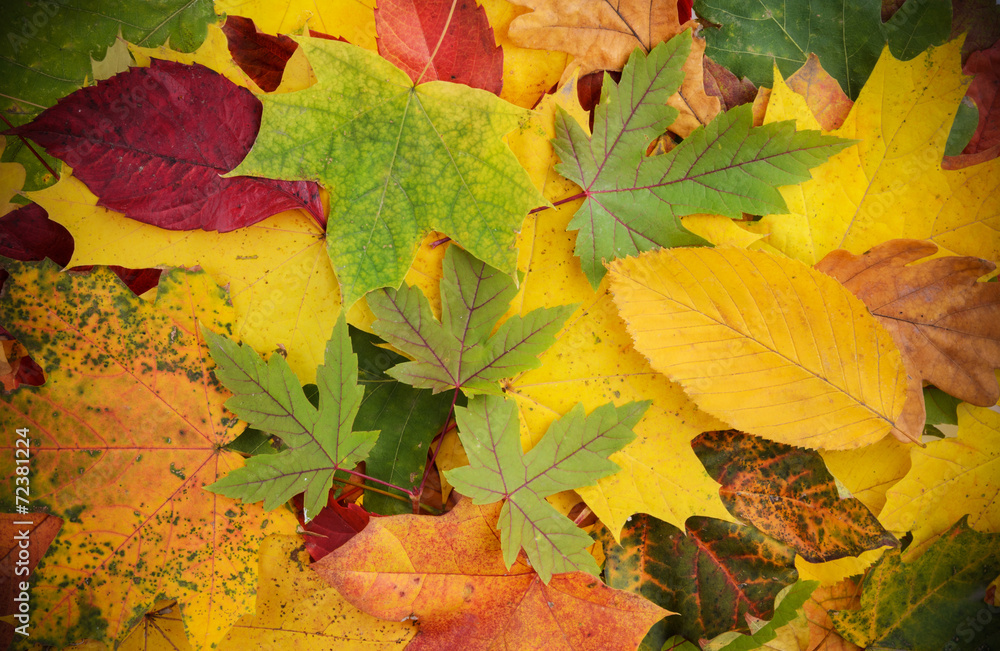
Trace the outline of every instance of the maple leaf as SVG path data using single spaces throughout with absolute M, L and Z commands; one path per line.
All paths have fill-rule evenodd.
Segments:
M 882 0 L 814 0 L 791 4 L 770 0 L 751 2 L 744 0 L 697 0 L 695 11 L 700 17 L 721 25 L 720 29 L 705 30 L 710 55 L 738 75 L 748 77 L 757 85 L 770 83 L 774 65 L 786 76 L 805 63 L 810 53 L 815 53 L 852 99 L 857 97 L 886 43 L 901 59 L 911 59 L 931 45 L 939 45 L 947 40 L 951 27 L 951 3 L 946 0 L 910 0 L 886 22 L 881 21 Z
M 276 455 L 259 455 L 251 457 L 244 468 L 237 469 L 206 489 L 247 502 L 263 501 L 264 510 L 271 511 L 304 491 L 303 513 L 308 522 L 326 505 L 335 470 L 353 467 L 367 456 L 376 441 L 378 431 L 351 431 L 365 390 L 357 384 L 357 357 L 352 351 L 346 322 L 342 316 L 335 325 L 333 335 L 326 345 L 325 362 L 317 371 L 319 405 L 315 408 L 308 400 L 283 356 L 274 353 L 267 363 L 248 346 L 240 346 L 228 338 L 204 330 L 211 354 L 218 365 L 215 374 L 234 395 L 226 402 L 227 408 L 253 427 L 279 436 L 288 448 Z
M 260 31 L 269 34 L 293 34 L 301 32 L 304 26 L 335 38 L 342 38 L 348 42 L 374 52 L 377 50 L 377 31 L 374 14 L 376 0 L 216 0 L 214 9 L 220 14 L 241 16 L 252 20 Z
M 376 648 L 385 650 L 405 648 L 418 629 L 408 620 L 386 622 L 359 611 L 311 569 L 308 555 L 303 550 L 301 537 L 271 534 L 261 542 L 259 556 L 259 573 L 255 614 L 245 616 L 235 623 L 219 644 L 220 651 L 238 651 L 254 648 L 262 649 L 293 648 L 303 651 L 323 651 L 336 648 Z
M 574 121 L 559 113 L 555 148 L 562 161 L 556 170 L 582 187 L 587 198 L 569 226 L 578 230 L 576 249 L 591 285 L 596 288 L 605 272 L 602 261 L 637 254 L 654 248 L 706 244 L 705 240 L 685 230 L 677 218 L 694 213 L 715 213 L 733 217 L 785 209 L 776 187 L 809 179 L 809 169 L 850 144 L 844 141 L 809 132 L 796 132 L 790 123 L 752 128 L 750 106 L 742 106 L 722 114 L 665 155 L 644 156 L 649 141 L 663 133 L 679 113 L 664 103 L 680 87 L 683 77 L 682 66 L 690 51 L 691 39 L 686 33 L 654 48 L 648 57 L 637 51 L 628 61 L 618 85 L 605 78 L 601 102 L 595 114 L 593 137 L 588 136 Z
M 609 539 L 604 540 L 606 556 L 605 574 L 608 585 L 638 594 L 669 610 L 676 610 L 679 617 L 666 619 L 655 626 L 647 637 L 647 646 L 659 649 L 667 639 L 676 634 L 696 643 L 728 631 L 750 632 L 746 614 L 766 620 L 772 617 L 775 597 L 783 588 L 797 582 L 793 550 L 752 527 L 703 517 L 690 517 L 684 531 L 644 514 L 634 516 L 623 531 L 620 545 Z
M 581 572 L 556 576 L 547 584 L 522 560 L 507 568 L 495 530 L 501 505 L 477 507 L 465 498 L 447 515 L 432 518 L 406 515 L 377 518 L 348 543 L 311 567 L 361 610 L 387 620 L 415 619 L 421 626 L 409 649 L 467 649 L 471 651 L 499 648 L 525 651 L 559 645 L 566 648 L 598 651 L 635 649 L 648 627 L 669 612 L 640 597 L 611 589 L 590 575 Z
M 533 48 L 564 51 L 575 56 L 574 67 L 579 67 L 580 76 L 596 70 L 617 70 L 622 68 L 631 53 L 638 48 L 647 53 L 656 45 L 678 34 L 681 30 L 678 18 L 677 3 L 670 0 L 630 0 L 612 3 L 601 0 L 512 0 L 513 4 L 531 8 L 531 12 L 517 17 L 511 24 L 509 29 L 511 38 L 520 45 Z
M 822 458 L 817 453 L 763 440 L 734 430 L 704 433 L 692 441 L 693 448 L 711 476 L 722 485 L 719 490 L 724 503 L 734 516 L 791 547 L 806 560 L 816 563 L 859 554 L 863 551 L 887 545 L 895 546 L 899 543 L 857 499 L 840 499 L 832 474 L 827 471 Z
M 312 520 L 306 522 L 304 517 L 299 516 L 299 522 L 302 529 L 305 549 L 313 561 L 317 560 L 337 549 L 366 527 L 370 519 L 370 514 L 361 507 L 354 503 L 341 504 L 336 498 L 335 492 L 330 491 L 327 503 Z M 292 501 L 298 515 L 302 512 L 302 495 L 296 495 Z
M 397 290 L 381 289 L 368 296 L 369 306 L 377 318 L 372 327 L 379 336 L 416 360 L 397 365 L 387 371 L 390 376 L 418 388 L 429 388 L 436 392 L 448 389 L 460 389 L 467 394 L 500 392 L 497 381 L 538 365 L 537 356 L 551 344 L 555 333 L 575 306 L 565 306 L 537 309 L 526 315 L 509 318 L 493 333 L 496 321 L 504 314 L 515 291 L 514 284 L 509 277 L 454 245 L 446 251 L 441 283 L 442 321 L 435 320 L 425 296 L 415 287 L 405 286 Z
M 540 441 L 527 453 L 522 454 L 516 406 L 511 402 L 496 396 L 487 396 L 470 401 L 468 408 L 456 408 L 456 416 L 460 437 L 470 462 L 469 466 L 446 472 L 449 483 L 477 504 L 487 504 L 505 499 L 498 523 L 505 563 L 510 568 L 523 547 L 533 568 L 547 584 L 555 573 L 583 571 L 597 576 L 599 568 L 587 549 L 593 541 L 567 518 L 561 516 L 544 498 L 561 491 L 592 484 L 597 480 L 618 471 L 620 467 L 606 458 L 635 438 L 632 429 L 650 403 L 629 403 L 618 408 L 608 403 L 585 416 L 583 406 L 579 404 L 551 425 Z
M 822 66 L 817 56 L 809 53 L 806 63 L 785 80 L 786 86 L 804 98 L 809 109 L 824 130 L 831 131 L 842 125 L 854 103 L 843 91 L 838 83 Z
M 0 617 L 9 620 L 0 623 L 0 645 L 7 644 L 9 649 L 15 634 L 14 627 L 30 623 L 32 614 L 19 611 L 20 602 L 24 604 L 32 586 L 26 589 L 22 584 L 28 584 L 39 562 L 62 527 L 62 519 L 41 513 L 26 515 L 0 512 L 0 547 L 0 573 L 4 578 L 0 593 Z M 12 478 L 14 487 L 27 487 L 30 494 L 30 479 L 19 480 Z M 27 556 L 26 560 L 18 553 L 22 549 L 26 549 Z M 29 464 L 19 464 L 19 467 L 30 467 L 30 448 L 28 448 Z M 20 547 L 23 539 L 28 547 Z M 24 456 L 16 455 L 23 460 Z
M 914 538 L 905 553 L 909 559 L 950 528 L 957 518 L 968 514 L 970 525 L 980 532 L 1000 533 L 1000 471 L 1000 416 L 994 410 L 962 404 L 958 408 L 958 437 L 929 442 L 925 448 L 911 450 L 912 470 L 886 492 L 886 503 L 879 518 L 887 528 L 901 534 L 910 530 Z
M 241 457 L 222 448 L 235 433 L 237 421 L 222 406 L 228 394 L 210 377 L 211 362 L 196 323 L 219 329 L 231 328 L 232 314 L 224 292 L 204 274 L 173 270 L 161 279 L 155 304 L 138 298 L 104 268 L 83 275 L 59 273 L 54 263 L 2 262 L 11 275 L 0 298 L 6 325 L 45 369 L 47 384 L 40 388 L 21 387 L 13 395 L 0 397 L 0 421 L 30 429 L 32 459 L 31 498 L 44 501 L 52 514 L 65 518 L 62 530 L 34 578 L 31 638 L 61 644 L 83 637 L 121 639 L 136 613 L 145 612 L 162 593 L 175 594 L 184 606 L 183 614 L 190 641 L 197 648 L 209 647 L 245 610 L 256 568 L 246 565 L 261 539 L 273 530 L 295 527 L 291 513 L 264 514 L 201 489 L 222 474 L 243 464 Z M 14 427 L 4 427 L 0 476 L 14 476 Z
M 155 60 L 150 68 L 136 68 L 71 94 L 27 124 L 7 132 L 32 138 L 49 152 L 73 166 L 75 175 L 100 197 L 100 204 L 139 221 L 174 230 L 198 228 L 223 232 L 250 225 L 276 213 L 295 208 L 306 208 L 323 224 L 324 214 L 316 184 L 247 178 L 225 178 L 218 175 L 231 170 L 247 154 L 255 138 L 261 105 L 251 94 L 205 68 Z
M 830 613 L 835 627 L 845 638 L 863 647 L 897 648 L 918 651 L 946 648 L 951 639 L 964 629 L 973 634 L 983 634 L 982 640 L 996 639 L 1000 629 L 1000 619 L 994 617 L 974 631 L 962 622 L 975 621 L 976 614 L 984 609 L 982 595 L 990 581 L 1000 573 L 1000 555 L 997 534 L 982 534 L 970 529 L 964 517 L 955 524 L 919 558 L 911 563 L 903 563 L 897 549 L 885 555 L 863 580 L 860 609 Z
M 503 50 L 497 45 L 485 11 L 482 7 L 472 3 L 453 4 L 450 0 L 384 0 L 375 8 L 375 19 L 379 35 L 378 42 L 380 55 L 406 73 L 415 84 L 425 81 L 440 80 L 463 84 L 499 95 L 502 87 L 503 65 Z M 447 30 L 442 36 L 442 31 L 447 24 Z
M 373 53 L 340 42 L 297 37 L 320 81 L 305 91 L 265 97 L 261 132 L 249 155 L 231 174 L 260 174 L 271 178 L 319 180 L 332 190 L 327 236 L 328 251 L 337 273 L 345 305 L 351 305 L 372 288 L 400 285 L 421 238 L 428 230 L 442 231 L 491 265 L 512 272 L 515 260 L 507 245 L 528 209 L 543 202 L 501 138 L 527 117 L 524 111 L 480 90 L 438 81 L 414 86 L 407 75 Z
M 952 171 L 940 168 L 945 144 L 968 81 L 961 76 L 958 40 L 929 50 L 908 62 L 897 61 L 886 49 L 844 123 L 832 134 L 860 141 L 813 170 L 813 179 L 795 187 L 781 190 L 789 209 L 783 214 L 767 215 L 749 230 L 770 235 L 769 242 L 787 255 L 812 265 L 832 250 L 842 249 L 859 254 L 887 240 L 897 238 L 933 240 L 944 252 L 1000 260 L 1000 234 L 993 220 L 1000 207 L 1000 159 Z M 799 128 L 815 128 L 819 126 L 800 97 L 776 77 L 764 122 L 796 118 Z
M 43 109 L 52 106 L 62 97 L 85 86 L 94 76 L 92 55 L 103 59 L 105 50 L 115 42 L 118 35 L 135 43 L 154 46 L 169 40 L 178 49 L 193 50 L 205 39 L 206 25 L 216 20 L 209 0 L 156 0 L 129 8 L 114 0 L 95 0 L 82 8 L 64 0 L 49 0 L 43 4 L 24 0 L 5 3 L 4 21 L 9 28 L 0 43 L 0 109 L 11 123 L 19 125 L 32 121 Z M 28 170 L 26 188 L 32 190 L 43 188 L 55 180 L 46 165 L 54 165 L 54 159 L 46 157 L 44 163 L 24 142 L 16 142 L 3 153 L 3 161 L 18 161 Z
M 730 248 L 660 250 L 610 264 L 612 293 L 638 350 L 649 358 L 653 367 L 680 383 L 699 407 L 739 429 L 783 443 L 811 448 L 850 449 L 874 443 L 894 428 L 903 407 L 908 377 L 892 338 L 857 298 L 833 279 L 794 260 L 775 257 L 767 253 Z M 908 434 L 918 440 L 921 432 Z

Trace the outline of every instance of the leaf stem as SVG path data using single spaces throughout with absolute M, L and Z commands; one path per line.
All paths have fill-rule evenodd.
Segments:
M 551 207 L 555 207 L 587 196 L 586 192 L 581 191 L 581 192 L 575 194 L 553 202 Z M 529 211 L 529 214 L 533 214 L 550 208 L 550 206 L 540 206 Z
M 351 486 L 358 490 L 365 491 L 369 491 L 381 494 L 397 500 L 409 503 L 412 501 L 409 498 L 376 488 L 338 478 L 334 475 L 333 480 L 340 483 Z M 421 508 L 431 513 L 438 514 L 438 509 L 417 501 L 417 508 Z M 370 479 L 375 479 L 356 473 L 351 473 Z M 405 493 L 409 492 L 403 489 L 399 489 Z
M 18 137 L 32 153 L 53 176 L 58 181 L 60 178 L 58 174 L 54 171 L 42 157 L 32 146 L 28 140 L 25 137 L 18 135 Z M 0 117 L 7 126 L 12 129 L 16 127 L 13 125 L 1 111 L 0 113 Z
M 437 43 L 424 68 L 414 83 L 414 86 L 418 85 L 427 72 L 444 40 L 446 34 L 452 20 L 457 4 L 457 0 L 452 0 L 451 7 Z
M 456 402 L 459 394 L 460 388 L 456 386 L 447 417 L 438 438 L 438 442 L 432 454 L 426 463 L 424 472 L 420 483 L 415 491 L 410 491 L 411 499 L 416 513 L 419 498 L 422 494 L 425 485 L 431 469 L 441 449 L 446 434 L 450 429 L 449 425 L 453 416 Z

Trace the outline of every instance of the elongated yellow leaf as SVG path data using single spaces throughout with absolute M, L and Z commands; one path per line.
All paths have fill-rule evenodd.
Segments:
M 861 302 L 835 280 L 796 261 L 734 248 L 660 250 L 610 263 L 612 293 L 637 348 L 655 368 L 680 384 L 700 408 L 737 428 L 784 443 L 811 448 L 850 449 L 874 443 L 893 429 L 905 400 L 906 373 L 893 340 Z

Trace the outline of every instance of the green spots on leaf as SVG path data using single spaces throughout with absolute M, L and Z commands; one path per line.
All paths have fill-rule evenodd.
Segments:
M 174 463 L 170 463 L 169 472 L 180 479 L 185 480 L 186 476 L 183 471 L 185 469 L 181 468 L 180 469 L 176 468 Z

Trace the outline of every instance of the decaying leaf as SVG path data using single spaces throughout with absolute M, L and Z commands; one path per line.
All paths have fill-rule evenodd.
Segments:
M 872 444 L 894 429 L 903 407 L 907 381 L 902 359 L 890 336 L 859 300 L 833 279 L 798 262 L 764 253 L 731 248 L 705 249 L 663 249 L 609 264 L 614 298 L 639 351 L 648 357 L 653 367 L 681 384 L 699 407 L 738 428 L 783 443 L 811 448 L 850 449 Z
M 733 430 L 702 433 L 691 444 L 711 476 L 721 484 L 720 493 L 725 504 L 736 517 L 792 548 L 806 560 L 816 563 L 859 554 L 864 551 L 888 545 L 897 546 L 898 542 L 857 499 L 840 499 L 833 477 L 826 470 L 823 460 L 817 453 L 761 439 Z
M 630 403 L 617 408 L 607 403 L 585 416 L 583 406 L 579 404 L 567 414 L 553 423 L 539 442 L 527 453 L 522 452 L 517 411 L 513 402 L 497 396 L 485 396 L 471 401 L 468 408 L 455 409 L 460 437 L 470 462 L 469 466 L 448 471 L 447 479 L 457 490 L 473 499 L 475 504 L 487 504 L 505 500 L 497 522 L 505 564 L 510 568 L 523 548 L 531 565 L 546 584 L 554 574 L 581 571 L 597 576 L 599 568 L 587 550 L 593 541 L 569 519 L 560 515 L 544 498 L 558 492 L 596 483 L 599 479 L 618 471 L 619 467 L 606 458 L 635 438 L 632 429 L 650 403 Z
M 501 138 L 526 118 L 526 112 L 484 91 L 438 81 L 414 86 L 408 75 L 372 53 L 339 41 L 295 37 L 318 75 L 318 84 L 300 92 L 262 96 L 264 106 L 261 131 L 250 153 L 231 174 L 251 174 L 288 180 L 307 179 L 321 181 L 332 192 L 326 244 L 348 307 L 373 288 L 400 285 L 424 234 L 431 230 L 442 231 L 482 260 L 507 272 L 513 272 L 515 258 L 509 247 L 521 220 L 530 208 L 544 203 Z
M 521 559 L 509 568 L 504 564 L 500 541 L 495 532 L 500 504 L 478 507 L 464 499 L 448 514 L 438 517 L 403 515 L 374 519 L 366 529 L 344 546 L 312 566 L 349 601 L 364 612 L 393 622 L 408 618 L 419 622 L 419 631 L 408 649 L 467 649 L 471 651 L 499 648 L 529 651 L 550 647 L 600 651 L 632 651 L 653 623 L 669 613 L 646 599 L 609 588 L 587 573 L 557 575 L 547 584 Z
M 212 365 L 197 323 L 221 330 L 232 327 L 233 313 L 224 292 L 204 274 L 172 270 L 161 279 L 155 304 L 139 299 L 104 268 L 85 274 L 61 274 L 53 263 L 2 262 L 11 275 L 0 298 L 5 323 L 44 368 L 48 383 L 42 388 L 22 387 L 11 396 L 0 396 L 0 421 L 28 427 L 31 444 L 31 501 L 44 499 L 52 514 L 64 518 L 63 527 L 34 578 L 31 639 L 61 645 L 86 637 L 119 639 L 164 592 L 178 596 L 188 636 L 195 649 L 211 647 L 246 609 L 254 586 L 256 545 L 271 531 L 294 528 L 294 517 L 284 511 L 267 514 L 201 489 L 242 464 L 242 457 L 222 447 L 235 435 L 238 421 L 222 407 L 228 394 L 211 376 Z M 4 427 L 0 476 L 14 476 L 15 428 Z
M 841 126 L 855 103 L 843 92 L 838 82 L 822 66 L 818 57 L 810 53 L 805 64 L 784 81 L 789 89 L 805 98 L 807 106 L 823 130 L 831 131 Z
M 369 295 L 368 302 L 377 319 L 372 327 L 386 341 L 414 357 L 415 361 L 397 365 L 388 370 L 388 374 L 417 388 L 431 388 L 435 393 L 449 388 L 467 393 L 500 393 L 497 381 L 538 365 L 538 355 L 551 345 L 555 334 L 575 306 L 565 306 L 537 309 L 526 315 L 509 318 L 494 332 L 497 320 L 506 313 L 515 289 L 511 278 L 457 247 L 453 246 L 446 251 L 441 283 L 442 317 L 440 321 L 434 318 L 424 294 L 415 287 L 407 285 L 397 290 L 381 289 Z

